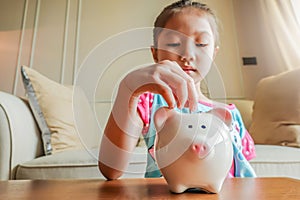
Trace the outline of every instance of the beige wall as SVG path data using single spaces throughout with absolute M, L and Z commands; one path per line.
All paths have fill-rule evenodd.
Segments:
M 265 77 L 272 75 L 277 74 L 285 70 L 284 64 L 281 58 L 281 54 L 277 47 L 272 39 L 273 38 L 272 34 L 268 28 L 268 24 L 265 20 L 261 13 L 261 5 L 260 7 L 261 0 L 233 0 L 235 14 L 236 24 L 236 28 L 238 35 L 237 39 L 239 47 L 240 57 L 257 57 L 257 65 L 244 66 L 242 65 L 239 67 L 241 68 L 244 82 L 245 98 L 250 99 L 254 98 L 256 86 L 259 80 Z

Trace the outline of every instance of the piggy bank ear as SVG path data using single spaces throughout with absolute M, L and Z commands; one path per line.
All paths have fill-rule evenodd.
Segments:
M 155 113 L 154 118 L 154 122 L 157 132 L 159 132 L 163 127 L 165 123 L 165 122 L 169 116 L 172 111 L 172 110 L 168 109 L 170 108 L 164 107 L 162 107 L 158 109 Z
M 232 116 L 229 110 L 225 108 L 218 107 L 213 109 L 209 112 L 211 113 L 218 117 L 223 121 L 224 121 L 227 126 L 230 127 L 232 122 Z

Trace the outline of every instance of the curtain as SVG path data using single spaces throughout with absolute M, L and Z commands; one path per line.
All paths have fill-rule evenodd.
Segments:
M 268 29 L 270 30 L 272 39 L 275 43 L 285 64 L 284 68 L 288 70 L 300 67 L 300 18 L 296 18 L 300 16 L 299 12 L 300 8 L 299 0 L 259 0 L 263 19 Z
M 300 25 L 300 11 L 299 13 L 300 5 L 300 1 L 298 0 L 291 0 L 294 11 L 295 14 L 298 22 L 298 25 Z

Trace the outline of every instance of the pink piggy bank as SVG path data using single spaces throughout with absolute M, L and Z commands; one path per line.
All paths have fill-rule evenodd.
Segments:
M 181 193 L 191 188 L 198 188 L 207 192 L 214 193 L 218 193 L 221 189 L 224 181 L 227 176 L 233 161 L 233 150 L 230 135 L 230 127 L 232 119 L 229 111 L 222 108 L 218 108 L 214 109 L 208 113 L 182 113 L 166 108 L 161 108 L 155 113 L 154 120 L 157 132 L 155 147 L 155 155 L 158 166 L 167 182 L 170 190 L 175 193 Z

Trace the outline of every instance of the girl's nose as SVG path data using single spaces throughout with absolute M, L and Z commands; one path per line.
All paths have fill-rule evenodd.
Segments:
M 181 60 L 188 61 L 188 62 L 196 60 L 195 59 L 195 44 L 189 41 L 187 42 L 182 47 L 181 56 Z

